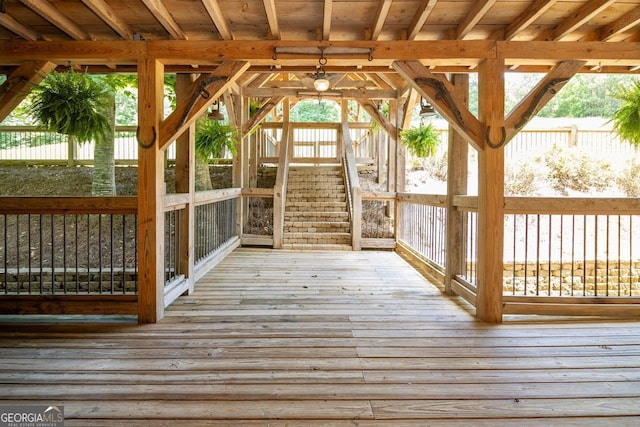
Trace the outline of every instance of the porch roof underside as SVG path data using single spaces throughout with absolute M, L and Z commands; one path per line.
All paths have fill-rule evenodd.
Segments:
M 369 427 L 483 425 L 519 426 L 542 425 L 635 425 L 639 424 L 640 372 L 640 322 L 538 321 L 505 318 L 505 325 L 490 325 L 474 320 L 471 309 L 444 295 L 393 252 L 296 252 L 238 248 L 200 281 L 194 294 L 181 297 L 167 309 L 166 316 L 160 323 L 142 326 L 127 324 L 4 324 L 0 331 L 0 403 L 64 405 L 65 425 L 119 426 L 168 425 L 195 426 L 324 426 L 353 424 Z
M 607 0 L 589 1 L 525 0 L 521 1 L 365 0 L 354 2 L 331 0 L 304 1 L 250 0 L 242 2 L 209 0 L 175 1 L 135 1 L 93 0 L 54 2 L 43 0 L 8 0 L 0 17 L 0 68 L 8 75 L 24 60 L 51 61 L 64 68 L 71 64 L 81 69 L 99 72 L 133 72 L 138 59 L 155 57 L 167 65 L 167 70 L 197 73 L 211 71 L 225 60 L 249 61 L 251 67 L 235 82 L 237 86 L 264 90 L 248 96 L 274 96 L 273 88 L 296 90 L 313 89 L 312 74 L 318 70 L 320 56 L 324 54 L 327 60 L 325 67 L 335 90 L 378 91 L 379 98 L 395 98 L 385 91 L 403 91 L 410 87 L 391 65 L 395 61 L 419 60 L 433 72 L 475 72 L 479 63 L 488 58 L 504 58 L 506 70 L 547 72 L 561 60 L 587 61 L 579 72 L 637 73 L 640 64 L 640 0 Z

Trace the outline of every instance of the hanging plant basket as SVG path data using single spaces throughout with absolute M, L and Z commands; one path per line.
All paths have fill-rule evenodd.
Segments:
M 411 154 L 419 158 L 427 158 L 435 155 L 437 147 L 440 141 L 440 137 L 430 122 L 427 126 L 421 125 L 417 128 L 402 130 L 400 134 L 402 142 L 407 148 Z
M 72 71 L 62 73 L 54 72 L 32 89 L 32 109 L 31 116 L 42 126 L 48 130 L 74 137 L 79 142 L 85 142 L 93 140 L 99 143 L 105 141 L 110 130 L 110 123 L 104 112 L 109 105 L 110 87 L 85 74 L 76 73 Z

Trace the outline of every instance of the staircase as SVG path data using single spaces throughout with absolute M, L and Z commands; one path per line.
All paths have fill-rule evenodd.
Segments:
M 283 244 L 283 249 L 351 250 L 351 238 L 348 208 L 343 175 L 341 166 L 292 166 L 289 170 L 285 209 Z

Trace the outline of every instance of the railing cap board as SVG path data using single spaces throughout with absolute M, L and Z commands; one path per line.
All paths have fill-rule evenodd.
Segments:
M 545 197 L 505 197 L 505 214 L 548 214 L 571 215 L 640 215 L 640 198 L 571 198 L 553 197 L 549 198 Z
M 96 196 L 77 197 L 75 196 L 36 197 L 19 196 L 17 197 L 0 197 L 0 213 L 5 214 L 137 214 L 138 210 L 138 198 L 134 196 L 100 197 Z

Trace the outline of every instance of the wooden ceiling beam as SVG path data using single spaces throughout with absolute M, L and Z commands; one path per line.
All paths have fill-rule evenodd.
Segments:
M 506 136 L 505 142 L 509 141 L 551 100 L 578 71 L 584 67 L 585 62 L 581 61 L 564 61 L 557 64 L 521 101 L 508 115 L 505 120 Z
M 104 0 L 82 0 L 83 3 L 94 13 L 99 17 L 114 31 L 123 39 L 134 40 L 134 33 L 130 26 L 118 15 L 115 12 Z
M 171 15 L 161 0 L 141 0 L 145 5 L 163 27 L 170 35 L 173 38 L 179 40 L 186 40 L 189 39 Z
M 565 37 L 574 31 L 615 2 L 617 0 L 594 0 L 588 2 L 580 9 L 559 25 L 553 30 L 552 40 L 557 41 Z
M 377 40 L 381 33 L 383 27 L 388 15 L 392 2 L 392 0 L 379 0 L 378 5 L 371 28 L 371 40 Z
M 2 122 L 29 94 L 34 86 L 39 84 L 45 77 L 55 69 L 56 65 L 55 63 L 44 61 L 26 61 L 14 70 L 0 86 L 0 122 Z
M 269 98 L 282 97 L 293 98 L 309 96 L 334 97 L 341 97 L 350 99 L 359 98 L 384 99 L 396 99 L 399 92 L 395 90 L 347 89 L 332 89 L 326 92 L 319 92 L 314 89 L 300 88 L 261 88 L 245 87 L 243 90 L 243 95 L 251 97 L 262 98 Z
M 462 23 L 458 25 L 456 33 L 456 39 L 461 40 L 472 31 L 472 30 L 477 24 L 486 14 L 494 4 L 495 4 L 496 0 L 480 0 L 475 2 L 474 6 L 464 19 Z
M 333 6 L 333 0 L 324 0 L 323 9 L 323 15 L 322 38 L 324 40 L 329 40 L 330 38 L 332 18 Z
M 0 13 L 0 26 L 5 28 L 26 40 L 33 41 L 42 40 L 46 40 L 46 38 L 31 29 L 27 28 L 8 14 L 6 13 Z
M 221 36 L 223 40 L 233 40 L 234 36 L 230 28 L 227 20 L 224 16 L 218 0 L 201 0 L 204 6 L 217 29 Z
M 355 100 L 362 106 L 369 115 L 375 121 L 390 135 L 394 138 L 396 137 L 398 132 L 397 127 L 392 124 L 390 120 L 381 113 L 378 108 L 378 105 L 370 99 L 366 98 L 356 98 Z
M 398 72 L 420 95 L 428 100 L 434 107 L 449 123 L 462 136 L 480 152 L 484 147 L 484 127 L 480 122 L 468 109 L 466 105 L 453 95 L 455 92 L 453 86 L 444 76 L 434 74 L 418 61 L 397 61 L 392 65 Z
M 599 29 L 599 35 L 598 39 L 601 41 L 607 41 L 619 34 L 624 32 L 639 24 L 640 24 L 640 7 L 633 11 L 624 15 L 618 19 L 611 23 Z
M 38 14 L 64 32 L 75 40 L 92 40 L 93 38 L 84 30 L 56 8 L 50 2 L 43 0 L 19 0 L 24 4 Z
M 548 69 L 559 60 L 584 60 L 612 67 L 635 66 L 640 60 L 640 42 L 580 42 L 510 41 L 442 40 L 438 41 L 406 41 L 316 42 L 297 43 L 304 46 L 326 45 L 365 48 L 373 48 L 373 61 L 369 61 L 360 54 L 346 55 L 329 59 L 337 71 L 340 66 L 353 67 L 362 64 L 363 68 L 384 66 L 388 67 L 390 62 L 416 60 L 421 55 L 428 56 L 428 61 L 436 67 L 448 67 L 458 69 L 486 58 L 504 58 L 508 62 Z M 276 72 L 280 63 L 289 66 L 311 66 L 317 64 L 317 58 L 307 55 L 297 59 L 288 58 L 273 60 L 273 51 L 276 46 L 282 45 L 281 41 L 213 41 L 156 40 L 152 41 L 76 41 L 48 42 L 0 40 L 0 65 L 17 65 L 26 60 L 47 60 L 62 63 L 72 61 L 90 65 L 94 64 L 115 63 L 121 65 L 136 64 L 137 59 L 154 58 L 167 66 L 193 64 L 216 65 L 223 61 L 232 60 L 250 61 L 255 66 L 265 66 Z
M 281 36 L 278 21 L 276 9 L 275 4 L 275 0 L 263 0 L 266 15 L 271 37 L 276 40 L 280 40 Z
M 243 74 L 249 66 L 249 62 L 233 61 L 228 61 L 220 65 L 216 70 L 209 74 L 201 74 L 199 78 L 191 84 L 191 87 L 186 101 L 176 106 L 176 109 L 162 121 L 158 137 L 160 150 L 164 149 L 196 120 L 201 115 L 205 112 L 207 108 L 227 90 L 239 76 Z
M 266 117 L 285 97 L 279 96 L 280 97 L 269 98 L 262 106 L 247 122 L 243 124 L 242 129 L 242 135 L 246 135 L 254 130 L 256 126 L 262 122 Z
M 422 1 L 417 10 L 407 31 L 407 40 L 415 40 L 417 36 L 420 32 L 423 27 L 436 4 L 438 0 L 422 0 Z
M 550 8 L 558 1 L 556 0 L 536 0 L 527 10 L 516 18 L 507 28 L 505 32 L 505 40 L 511 40 L 519 33 L 531 25 Z

